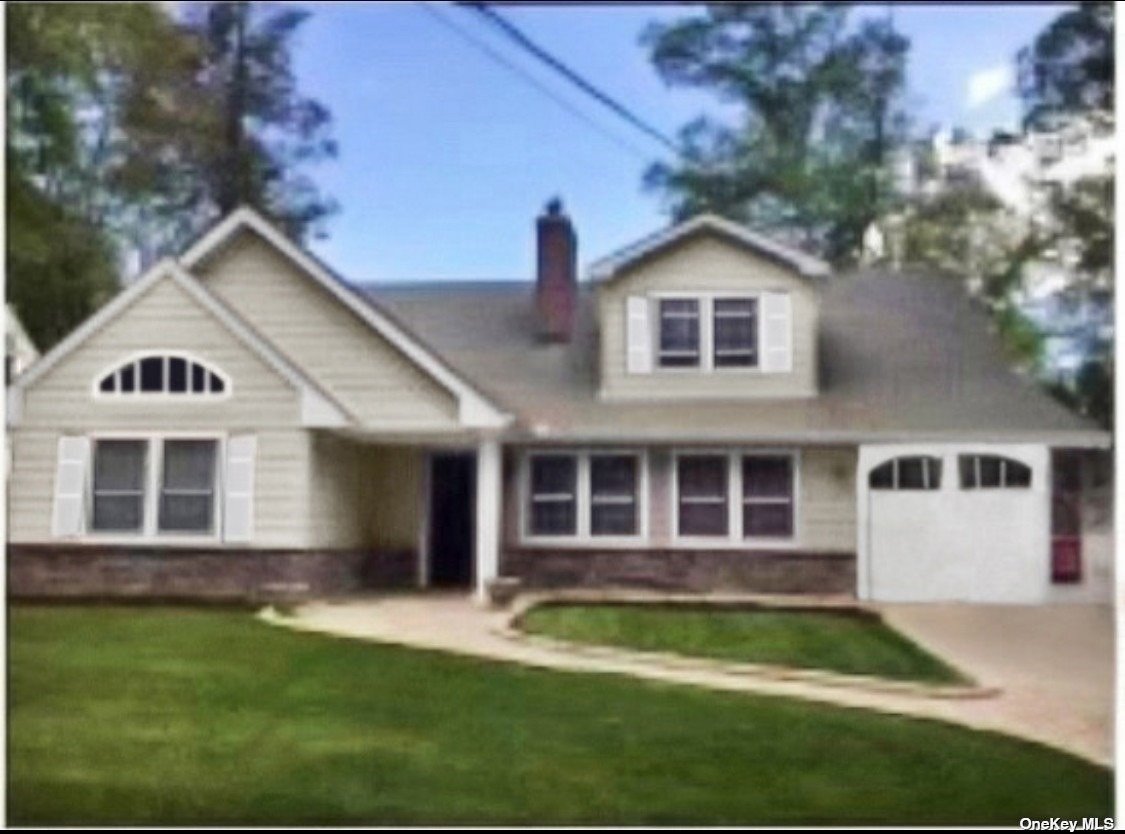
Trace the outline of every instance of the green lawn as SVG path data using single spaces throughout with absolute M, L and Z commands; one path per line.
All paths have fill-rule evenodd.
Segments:
M 857 612 L 799 611 L 741 607 L 708 607 L 688 605 L 548 603 L 531 609 L 522 616 L 519 626 L 529 633 L 546 635 L 572 641 L 735 661 L 827 670 L 842 673 L 938 683 L 965 682 L 957 672 L 872 616 Z
M 1110 809 L 1111 777 L 1108 771 L 1036 745 L 933 723 L 783 700 L 653 684 L 612 676 L 561 673 L 291 632 L 255 621 L 246 613 L 163 608 L 15 607 L 10 611 L 8 809 L 11 823 L 655 823 L 1017 823 L 1020 818 L 1104 816 Z

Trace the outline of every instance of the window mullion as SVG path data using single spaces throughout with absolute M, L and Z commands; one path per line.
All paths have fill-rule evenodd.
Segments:
M 729 494 L 728 503 L 728 535 L 732 540 L 741 541 L 743 537 L 743 524 L 742 497 L 743 487 L 741 454 L 733 451 L 728 457 L 728 490 Z
M 591 534 L 591 497 L 592 491 L 590 477 L 591 479 L 590 454 L 585 452 L 577 455 L 576 476 L 577 481 L 576 486 L 577 516 L 576 535 L 580 538 L 588 538 Z
M 706 372 L 712 371 L 714 367 L 714 328 L 713 324 L 714 304 L 714 297 L 700 297 L 698 306 L 700 318 L 699 334 L 701 361 L 701 368 Z
M 147 536 L 155 536 L 159 526 L 158 517 L 163 461 L 163 439 L 154 437 L 149 439 L 146 448 L 146 457 L 148 481 L 144 502 L 144 529 Z

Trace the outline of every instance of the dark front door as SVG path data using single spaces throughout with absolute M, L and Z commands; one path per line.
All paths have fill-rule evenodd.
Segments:
M 437 587 L 469 587 L 473 580 L 475 458 L 472 454 L 455 453 L 446 454 L 434 454 L 431 460 L 429 538 L 430 563 L 429 577 L 430 585 Z

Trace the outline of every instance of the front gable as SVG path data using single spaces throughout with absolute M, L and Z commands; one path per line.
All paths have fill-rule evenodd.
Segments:
M 718 399 L 809 397 L 817 393 L 817 348 L 819 308 L 818 273 L 782 259 L 774 252 L 757 249 L 708 224 L 698 222 L 692 230 L 666 238 L 660 245 L 641 248 L 607 268 L 604 261 L 598 290 L 598 314 L 601 337 L 600 396 L 604 399 Z M 697 356 L 686 359 L 690 366 L 673 367 L 659 329 L 679 305 L 698 329 Z M 743 314 L 747 333 L 744 365 L 728 364 L 719 355 L 722 347 L 716 339 L 721 317 Z
M 194 428 L 221 427 L 231 429 L 269 424 L 279 426 L 343 426 L 350 422 L 340 407 L 271 348 L 258 340 L 255 334 L 174 264 L 162 263 L 116 297 L 29 370 L 9 391 L 9 421 L 38 428 L 119 430 L 137 427 L 176 430 L 189 423 Z M 189 376 L 197 366 L 208 390 L 211 374 L 221 381 L 222 391 L 208 396 L 139 393 L 139 379 L 130 395 L 114 395 L 100 388 L 101 382 L 121 368 L 131 366 L 147 357 L 178 357 Z
M 501 428 L 511 419 L 458 374 L 413 334 L 346 284 L 249 209 L 239 209 L 184 253 L 182 260 L 214 292 L 345 405 L 363 430 L 425 432 L 472 428 Z
M 356 416 L 359 425 L 390 429 L 446 429 L 458 426 L 458 404 L 455 396 L 402 355 L 397 349 L 308 278 L 282 254 L 251 230 L 243 230 L 197 270 L 204 284 L 323 385 Z

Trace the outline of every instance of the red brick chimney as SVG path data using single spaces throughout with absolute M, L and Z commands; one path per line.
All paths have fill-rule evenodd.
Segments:
M 537 218 L 537 270 L 535 296 L 540 336 L 548 341 L 563 342 L 569 341 L 572 335 L 577 293 L 576 256 L 576 237 L 570 220 L 565 213 L 560 199 L 556 197 L 548 201 L 544 213 Z

